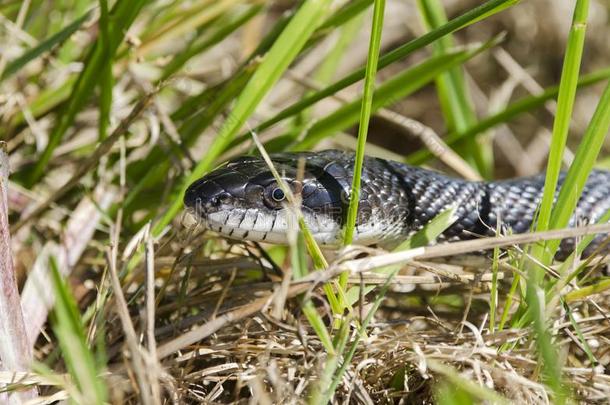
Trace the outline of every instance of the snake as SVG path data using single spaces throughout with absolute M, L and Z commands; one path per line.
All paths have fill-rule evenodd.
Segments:
M 341 246 L 349 204 L 356 157 L 353 152 L 337 150 L 312 151 L 270 154 L 271 161 L 284 186 L 280 185 L 266 161 L 260 156 L 240 156 L 229 161 L 190 184 L 184 195 L 184 205 L 206 228 L 231 239 L 279 244 L 288 244 L 290 230 L 295 228 L 294 212 L 287 204 L 287 193 L 293 195 L 300 205 L 303 220 L 318 244 L 325 246 Z M 545 174 L 494 181 L 471 181 L 449 176 L 436 171 L 376 157 L 365 156 L 362 165 L 358 207 L 353 243 L 361 245 L 394 246 L 420 230 L 441 212 L 453 207 L 455 221 L 437 238 L 436 242 L 464 240 L 497 235 L 498 230 L 511 233 L 523 233 L 531 231 L 534 227 L 543 193 Z M 569 227 L 598 222 L 610 208 L 610 171 L 592 170 L 588 177 L 569 223 Z M 576 241 L 570 238 L 562 240 L 558 253 L 559 258 L 573 252 Z M 591 252 L 602 242 L 604 235 L 597 235 L 585 252 Z M 566 177 L 566 172 L 560 172 L 555 199 Z

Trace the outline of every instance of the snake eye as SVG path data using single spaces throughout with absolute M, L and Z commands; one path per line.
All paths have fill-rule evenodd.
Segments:
M 279 202 L 283 201 L 285 198 L 285 194 L 281 188 L 276 188 L 272 191 L 271 195 L 274 201 Z

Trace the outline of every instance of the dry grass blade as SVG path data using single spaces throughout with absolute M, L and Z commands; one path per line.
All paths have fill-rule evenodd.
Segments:
M 389 253 L 362 259 L 351 260 L 331 267 L 327 272 L 312 274 L 296 282 L 324 281 L 336 276 L 345 270 L 355 273 L 359 273 L 397 264 L 406 263 L 415 259 L 422 260 L 426 259 L 446 257 L 492 249 L 498 247 L 505 247 L 547 240 L 570 238 L 593 234 L 603 234 L 610 233 L 610 224 L 600 224 L 574 228 L 495 237 L 441 244 L 435 246 L 416 248 L 394 253 Z
M 94 233 L 102 215 L 100 210 L 107 210 L 115 198 L 116 192 L 111 188 L 101 185 L 93 192 L 96 202 L 85 199 L 81 201 L 72 214 L 61 237 L 61 242 L 58 244 L 52 241 L 47 242 L 36 259 L 24 287 L 23 286 L 21 301 L 25 318 L 28 319 L 26 327 L 31 344 L 34 345 L 39 334 L 47 319 L 48 314 L 55 301 L 54 290 L 48 288 L 50 281 L 49 257 L 54 256 L 62 277 L 68 277 L 71 271 L 76 264 L 87 247 Z
M 466 179 L 471 180 L 482 180 L 481 176 L 459 155 L 445 143 L 439 135 L 431 128 L 417 121 L 395 112 L 387 109 L 381 109 L 376 115 L 402 127 L 410 134 L 419 138 L 435 157 Z
M 112 249 L 107 250 L 107 257 L 110 273 L 110 278 L 117 306 L 117 310 L 125 335 L 126 342 L 131 354 L 133 370 L 138 384 L 140 397 L 143 404 L 161 404 L 159 388 L 159 375 L 158 371 L 160 366 L 156 361 L 156 356 L 141 347 L 129 313 L 128 306 L 123 293 L 118 274 L 117 264 L 118 246 L 118 240 L 115 239 Z M 150 232 L 149 228 L 146 233 Z
M 530 243 L 535 241 L 577 236 L 598 233 L 605 233 L 610 232 L 610 224 L 603 224 L 571 229 L 560 230 L 502 237 L 487 238 L 478 240 L 451 243 L 424 248 L 419 248 L 362 259 L 358 259 L 342 263 L 331 267 L 328 271 L 313 273 L 295 281 L 286 294 L 287 297 L 294 297 L 310 288 L 308 284 L 322 283 L 336 277 L 344 271 L 348 271 L 352 274 L 356 274 L 387 266 L 408 262 L 414 259 L 426 259 L 450 256 L 500 247 L 512 246 L 518 244 Z M 240 308 L 236 309 L 208 322 L 203 325 L 160 346 L 158 351 L 159 357 L 163 358 L 209 336 L 225 326 L 238 321 L 259 311 L 273 299 L 273 294 L 259 298 Z M 417 279 L 413 278 L 408 281 L 429 281 L 433 282 L 433 278 Z M 466 281 L 471 277 L 459 277 L 459 281 Z M 489 274 L 484 280 L 491 279 Z
M 5 143 L 0 141 L 0 343 L 0 367 L 6 370 L 15 371 L 24 371 L 29 369 L 32 358 L 32 349 L 27 334 L 20 302 L 16 275 L 14 269 L 8 219 L 8 196 L 9 162 Z M 17 394 L 15 400 L 32 398 L 36 397 L 36 390 L 31 390 L 25 393 Z M 0 401 L 7 398 L 0 397 Z
M 324 0 L 268 2 L 260 0 L 127 1 L 79 0 L 65 8 L 62 2 L 0 1 L 0 139 L 6 140 L 11 166 L 7 230 L 6 199 L 1 201 L 0 287 L 11 286 L 0 298 L 0 316 L 20 316 L 15 287 L 19 285 L 26 343 L 36 361 L 19 372 L 0 358 L 0 404 L 36 387 L 39 396 L 31 403 L 302 403 L 363 404 L 388 403 L 559 403 L 557 384 L 565 385 L 573 403 L 607 403 L 610 396 L 610 283 L 607 272 L 610 212 L 587 222 L 605 225 L 489 238 L 474 235 L 509 235 L 519 188 L 481 199 L 479 220 L 465 242 L 430 243 L 440 235 L 452 234 L 463 225 L 465 205 L 434 220 L 404 240 L 393 255 L 376 235 L 398 233 L 379 212 L 392 211 L 394 199 L 376 180 L 392 170 L 362 176 L 368 192 L 359 209 L 375 223 L 372 234 L 360 226 L 358 240 L 380 244 L 339 249 L 315 244 L 297 225 L 316 217 L 307 209 L 341 170 L 333 164 L 318 172 L 317 159 L 297 162 L 294 179 L 310 186 L 287 191 L 287 246 L 233 240 L 178 219 L 184 208 L 182 190 L 230 158 L 258 152 L 246 127 L 252 125 L 269 153 L 363 148 L 365 128 L 367 156 L 415 164 L 472 181 L 539 174 L 557 143 L 549 135 L 555 119 L 571 129 L 561 163 L 569 163 L 567 147 L 588 152 L 577 182 L 581 184 L 589 167 L 610 169 L 608 147 L 602 143 L 607 115 L 590 114 L 610 99 L 599 85 L 609 79 L 610 26 L 603 0 L 494 0 L 461 2 L 454 0 Z M 557 110 L 555 100 L 571 84 L 559 76 L 575 3 L 591 7 L 582 66 L 587 73 L 578 78 L 575 108 Z M 543 247 L 548 238 L 563 238 L 561 259 L 573 240 L 579 248 L 564 262 L 540 263 L 545 281 L 536 292 L 544 316 L 535 324 L 527 294 L 529 242 Z M 248 194 L 247 202 L 230 212 L 223 229 L 239 221 L 242 208 L 252 209 L 237 227 L 282 229 L 284 223 L 268 223 L 268 195 Z M 420 210 L 442 211 L 437 201 L 420 204 L 410 202 L 407 225 L 417 221 Z M 12 349 L 1 323 L 0 355 L 29 356 L 28 352 Z M 369 93 L 377 70 L 371 119 L 362 107 L 363 87 Z M 541 362 L 536 330 L 545 330 L 547 354 Z M 451 192 L 436 183 L 422 186 L 426 194 Z M 325 221 L 306 223 L 311 231 L 320 231 Z M 573 28 L 583 39 L 584 17 Z M 293 178 L 275 166 L 291 188 Z M 345 290 L 335 276 L 346 271 Z M 342 207 L 334 222 L 346 224 Z M 378 69 L 373 68 L 373 54 L 379 53 Z
M 160 359 L 171 355 L 177 351 L 181 350 L 192 344 L 204 339 L 226 326 L 259 312 L 262 308 L 270 303 L 273 299 L 273 293 L 264 297 L 259 298 L 244 306 L 221 315 L 214 319 L 174 339 L 159 346 L 157 353 Z M 307 291 L 310 287 L 307 285 L 300 285 L 298 286 L 292 286 L 285 294 L 286 298 L 291 298 L 302 293 Z

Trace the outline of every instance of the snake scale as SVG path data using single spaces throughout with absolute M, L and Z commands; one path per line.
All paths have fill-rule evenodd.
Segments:
M 499 220 L 504 229 L 514 233 L 524 233 L 531 229 L 542 195 L 544 184 L 544 174 L 499 181 L 477 182 L 453 178 L 433 171 L 379 158 L 365 157 L 354 240 L 356 244 L 391 246 L 403 240 L 448 207 L 455 206 L 457 219 L 438 239 L 448 241 L 495 235 Z M 184 196 L 184 204 L 208 228 L 228 238 L 286 244 L 288 228 L 294 223 L 285 204 L 286 197 L 263 158 L 245 155 L 230 161 L 190 185 Z M 300 196 L 303 217 L 317 242 L 323 245 L 339 245 L 349 202 L 355 155 L 351 152 L 327 150 L 316 152 L 281 153 L 270 155 L 274 166 L 295 194 Z M 610 171 L 591 171 L 569 226 L 585 223 L 596 223 L 610 208 Z M 574 249 L 574 240 L 567 239 L 562 242 L 558 256 L 564 256 Z M 589 252 L 600 243 L 605 235 L 599 235 L 589 247 Z M 304 175 L 298 176 L 299 160 L 305 161 Z M 559 189 L 566 175 L 562 173 L 559 180 Z

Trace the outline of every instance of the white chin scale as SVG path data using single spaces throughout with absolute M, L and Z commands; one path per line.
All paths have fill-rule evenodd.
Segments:
M 261 212 L 257 209 L 230 209 L 207 214 L 206 218 L 202 221 L 207 228 L 224 236 L 232 239 L 284 244 L 288 244 L 288 236 L 289 228 L 298 231 L 298 220 L 285 209 L 275 211 L 273 215 Z M 305 221 L 317 242 L 323 245 L 336 245 L 340 240 L 340 227 L 332 218 L 311 215 L 310 213 L 304 213 Z
M 261 212 L 257 209 L 229 209 L 207 214 L 206 218 L 199 220 L 205 227 L 225 237 L 237 240 L 245 240 L 278 244 L 288 244 L 288 233 L 291 228 L 298 232 L 298 222 L 292 217 L 287 209 L 276 210 L 273 215 Z M 381 240 L 399 240 L 401 231 L 397 225 L 376 217 L 356 227 L 354 237 L 354 244 L 367 245 L 377 243 Z M 339 246 L 342 240 L 342 231 L 340 227 L 332 218 L 322 215 L 314 215 L 309 212 L 304 212 L 304 219 L 318 244 L 328 246 Z

